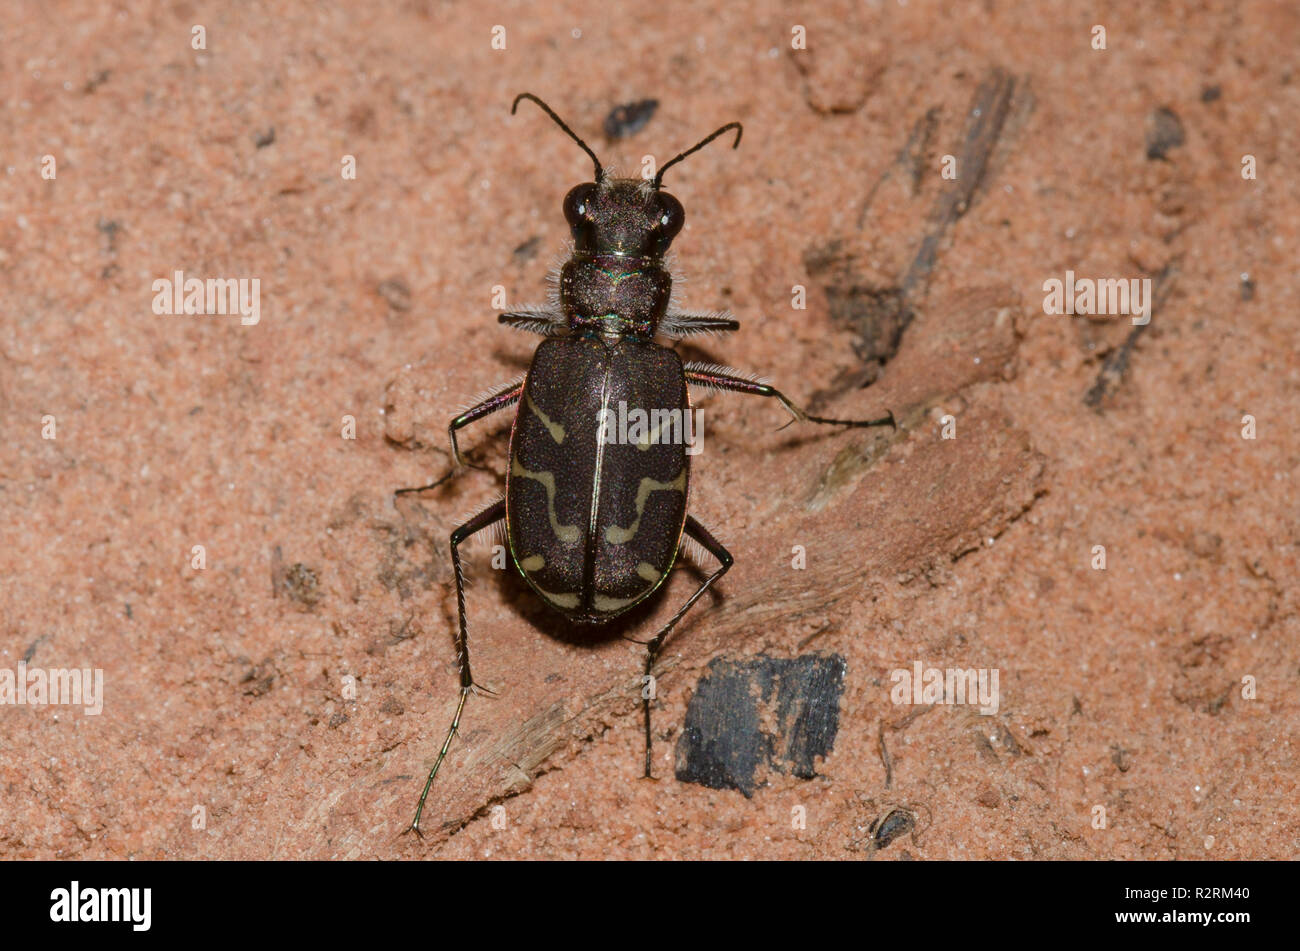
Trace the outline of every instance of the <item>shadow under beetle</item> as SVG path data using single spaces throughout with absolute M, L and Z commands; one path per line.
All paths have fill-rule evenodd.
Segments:
M 428 793 L 456 732 L 468 695 L 479 690 L 471 674 L 460 545 L 474 534 L 504 522 L 511 561 L 535 593 L 548 605 L 579 624 L 605 623 L 643 601 L 667 579 L 688 537 L 716 558 L 718 566 L 647 644 L 645 674 L 649 677 L 666 637 L 682 617 L 732 565 L 732 555 L 687 510 L 690 457 L 680 440 L 663 444 L 650 434 L 640 442 L 619 443 L 606 440 L 603 411 L 623 403 L 648 414 L 689 410 L 688 385 L 774 398 L 798 421 L 858 427 L 894 425 L 894 416 L 864 421 L 823 418 L 806 413 L 775 388 L 724 367 L 682 362 L 676 351 L 655 342 L 656 334 L 668 338 L 738 330 L 739 324 L 727 314 L 691 315 L 670 310 L 671 279 L 662 259 L 685 222 L 681 202 L 661 188 L 666 170 L 734 128 L 738 147 L 743 127 L 731 122 L 664 164 L 652 180 L 613 178 L 590 148 L 538 97 L 524 92 L 512 103 L 512 115 L 522 99 L 534 102 L 593 159 L 595 180 L 573 187 L 562 203 L 575 247 L 560 273 L 558 298 L 553 308 L 501 313 L 499 323 L 543 336 L 525 376 L 499 388 L 450 422 L 449 435 L 455 465 L 466 465 L 457 445 L 457 430 L 502 409 L 518 404 L 510 439 L 505 496 L 454 530 L 449 537 L 459 616 L 457 644 L 461 692 L 454 718 L 424 787 L 410 830 L 417 833 Z M 650 699 L 644 698 L 645 776 L 651 773 Z M 429 485 L 398 492 L 418 492 L 442 484 L 452 473 Z

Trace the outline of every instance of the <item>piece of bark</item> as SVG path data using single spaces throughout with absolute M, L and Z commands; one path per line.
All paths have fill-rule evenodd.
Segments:
M 712 662 L 694 690 L 676 750 L 676 779 L 716 789 L 736 789 L 751 798 L 765 768 L 807 779 L 814 778 L 816 761 L 832 752 L 839 722 L 839 704 L 847 668 L 841 655 L 809 654 L 790 659 L 762 656 L 740 661 L 719 657 Z

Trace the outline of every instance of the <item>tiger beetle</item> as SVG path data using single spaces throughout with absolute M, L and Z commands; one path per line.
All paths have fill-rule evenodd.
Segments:
M 662 188 L 665 171 L 732 129 L 737 148 L 743 132 L 740 122 L 728 123 L 660 167 L 652 180 L 613 178 L 590 148 L 541 98 L 523 92 L 512 102 L 512 115 L 524 99 L 537 104 L 594 162 L 594 180 L 572 188 L 562 204 L 575 246 L 559 274 L 558 297 L 549 308 L 500 313 L 499 323 L 543 336 L 525 376 L 499 387 L 449 422 L 449 437 L 455 467 L 435 483 L 397 493 L 418 492 L 438 486 L 466 464 L 457 444 L 457 430 L 515 404 L 505 496 L 455 529 L 449 538 L 460 623 L 456 640 L 461 692 L 450 728 L 426 782 L 410 830 L 417 833 L 429 790 L 456 734 L 467 697 L 480 690 L 471 673 L 460 545 L 473 535 L 504 523 L 510 558 L 531 589 L 552 608 L 579 625 L 606 623 L 642 602 L 663 584 L 689 538 L 709 552 L 719 565 L 646 645 L 645 676 L 649 677 L 665 640 L 678 621 L 732 565 L 732 554 L 687 511 L 690 456 L 681 441 L 608 441 L 602 412 L 621 403 L 645 411 L 690 411 L 689 385 L 773 398 L 797 421 L 856 427 L 895 425 L 893 415 L 864 421 L 826 418 L 806 413 L 771 385 L 724 367 L 682 361 L 678 353 L 654 340 L 739 330 L 739 323 L 726 313 L 686 314 L 671 308 L 671 280 L 663 258 L 685 222 L 683 205 Z M 645 777 L 651 776 L 650 698 L 644 695 Z

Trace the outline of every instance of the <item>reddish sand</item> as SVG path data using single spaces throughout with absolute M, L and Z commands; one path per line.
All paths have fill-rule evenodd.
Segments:
M 1282 1 L 1111 8 L 1105 50 L 1092 49 L 1094 14 L 1062 4 L 874 4 L 640 5 L 631 19 L 604 3 L 509 9 L 413 2 L 372 13 L 350 5 L 127 3 L 20 4 L 5 17 L 0 280 L 0 668 L 102 668 L 103 713 L 50 705 L 0 706 L 0 857 L 329 857 L 1296 858 L 1300 661 L 1294 423 L 1300 380 L 1296 221 L 1300 221 L 1300 10 Z M 534 107 L 507 108 L 523 89 L 545 97 L 607 161 L 634 172 L 735 118 L 746 126 L 737 152 L 718 141 L 668 174 L 689 222 L 673 248 L 683 307 L 733 310 L 742 332 L 693 342 L 682 353 L 759 372 L 827 415 L 897 414 L 899 432 L 785 428 L 779 407 L 741 396 L 705 395 L 706 445 L 693 470 L 692 512 L 734 552 L 737 565 L 669 643 L 658 687 L 654 781 L 640 780 L 639 646 L 617 637 L 583 642 L 477 549 L 470 601 L 474 673 L 500 696 L 473 699 L 429 803 L 425 840 L 401 835 L 457 702 L 448 532 L 502 491 L 508 414 L 466 430 L 463 446 L 483 466 L 439 490 L 394 501 L 391 492 L 447 471 L 446 421 L 475 394 L 524 370 L 535 339 L 496 326 L 494 287 L 514 306 L 545 299 L 546 268 L 566 247 L 561 198 L 591 171 L 585 156 Z M 835 747 L 811 781 L 771 772 L 750 798 L 673 779 L 674 752 L 695 683 L 712 658 L 838 653 L 848 664 Z M 1156 278 L 1160 297 L 1151 323 L 1045 315 L 1043 284 L 1070 271 L 1085 278 Z M 892 704 L 890 672 L 922 665 L 999 670 L 999 711 Z M 260 321 L 154 313 L 154 280 L 184 275 L 260 280 Z M 906 288 L 915 315 L 895 355 L 868 339 L 929 234 L 934 265 Z M 613 143 L 600 130 L 613 107 L 647 97 L 660 105 L 644 129 Z M 668 615 L 693 582 L 683 573 L 631 637 Z M 902 808 L 913 829 L 880 849 L 872 827 Z M 990 90 L 1001 111 L 986 142 L 971 106 Z

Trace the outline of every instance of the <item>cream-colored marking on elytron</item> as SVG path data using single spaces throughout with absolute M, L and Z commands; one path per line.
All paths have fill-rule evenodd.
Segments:
M 522 570 L 526 572 L 535 572 L 540 570 L 545 567 L 545 560 L 543 556 L 539 555 L 531 555 L 519 561 L 519 565 Z
M 545 426 L 556 444 L 562 444 L 565 437 L 565 430 L 563 425 L 554 422 L 536 405 L 530 394 L 525 391 L 525 400 L 527 406 Z
M 559 540 L 566 543 L 576 543 L 580 538 L 580 531 L 576 525 L 561 525 L 556 516 L 554 503 L 556 491 L 555 480 L 553 474 L 545 471 L 539 472 L 533 472 L 524 468 L 516 458 L 512 463 L 511 473 L 515 476 L 532 479 L 539 482 L 546 490 L 548 516 L 552 530 Z
M 607 542 L 611 544 L 623 544 L 635 537 L 644 513 L 646 503 L 651 492 L 659 490 L 669 490 L 679 492 L 684 492 L 686 481 L 686 469 L 684 466 L 675 479 L 668 483 L 660 482 L 648 477 L 643 477 L 639 485 L 635 501 L 636 517 L 631 525 L 626 529 L 613 525 L 607 527 L 605 535 Z
M 603 613 L 618 611 L 645 597 L 654 591 L 666 573 L 658 571 L 652 564 L 643 561 L 638 564 L 637 569 L 638 575 L 650 583 L 646 589 L 630 598 L 614 598 L 597 593 L 593 594 L 593 608 Z
M 545 590 L 533 583 L 534 589 L 547 600 L 562 608 L 573 609 L 579 607 L 580 601 L 580 595 L 572 593 L 553 593 Z
M 659 422 L 646 436 L 644 441 L 636 443 L 636 447 L 642 451 L 648 450 L 651 445 L 659 443 L 660 435 L 665 426 L 669 426 L 674 422 L 672 414 L 677 413 L 680 420 L 680 410 L 672 410 L 668 411 L 654 410 L 651 415 L 652 420 L 655 414 L 659 414 Z M 681 428 L 679 423 L 677 427 L 679 433 Z
M 593 594 L 593 607 L 597 610 L 606 613 L 624 608 L 648 594 L 655 588 L 663 575 L 650 563 L 642 561 L 637 566 L 637 574 L 650 583 L 649 587 L 640 593 L 629 598 L 613 598 L 597 593 Z
M 647 592 L 642 593 L 629 598 L 612 598 L 598 593 L 594 594 L 592 603 L 595 610 L 606 613 L 622 609 L 636 601 Z

